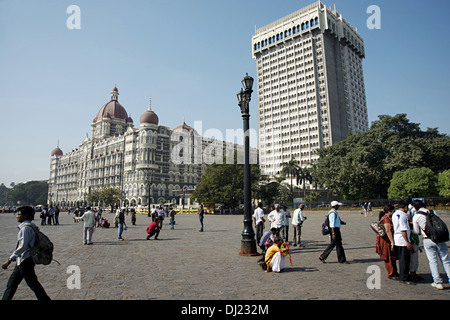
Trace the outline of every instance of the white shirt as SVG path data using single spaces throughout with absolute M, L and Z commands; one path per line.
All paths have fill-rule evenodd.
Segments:
M 80 217 L 76 219 L 79 220 L 83 219 L 84 221 L 84 226 L 85 228 L 89 227 L 93 227 L 94 226 L 95 218 L 94 213 L 91 211 L 87 211 Z
M 424 231 L 426 227 L 426 215 L 422 214 L 419 213 L 422 212 L 430 212 L 425 208 L 420 208 L 416 213 L 413 218 L 413 227 L 415 232 L 419 235 L 421 234 L 423 237 L 424 238 L 428 238 L 425 233 Z
M 19 230 L 18 235 L 18 241 L 16 249 L 10 257 L 10 260 L 17 262 L 17 265 L 20 265 L 20 263 L 31 256 L 30 247 L 34 246 L 35 240 L 35 233 L 31 226 L 27 226 L 26 224 L 31 224 L 35 225 L 30 221 L 28 220 L 21 223 L 18 227 Z
M 295 225 L 301 224 L 305 219 L 303 216 L 302 212 L 303 211 L 299 208 L 294 211 L 292 220 L 292 224 Z
M 254 217 L 257 225 L 258 224 L 261 222 L 262 222 L 262 218 L 264 217 L 264 212 L 262 208 L 259 207 L 254 210 L 253 218 Z
M 392 216 L 393 225 L 394 229 L 394 242 L 395 246 L 407 246 L 407 244 L 404 238 L 403 239 L 402 231 L 406 231 L 407 235 L 408 241 L 410 241 L 410 228 L 408 223 L 407 214 L 400 210 L 396 210 Z
M 275 210 L 273 210 L 268 216 L 268 218 L 271 223 L 271 227 L 277 228 L 281 228 L 284 224 L 284 220 L 283 213 L 282 211 L 279 212 Z

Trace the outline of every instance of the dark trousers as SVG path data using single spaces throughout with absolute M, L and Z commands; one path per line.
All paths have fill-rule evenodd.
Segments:
M 204 219 L 203 215 L 199 215 L 199 220 L 201 227 L 200 231 L 203 231 L 204 226 L 203 221 L 203 217 Z
M 408 281 L 409 279 L 410 254 L 410 250 L 408 250 L 406 246 L 395 246 L 396 254 L 397 254 L 397 258 L 399 261 L 399 265 L 398 269 L 399 273 L 399 280 L 404 281 Z
M 261 222 L 256 225 L 256 239 L 258 246 L 259 244 L 263 234 L 263 223 Z
M 322 259 L 326 260 L 329 255 L 336 246 L 336 248 L 338 260 L 341 264 L 342 263 L 346 262 L 346 258 L 343 246 L 342 245 L 342 239 L 340 231 L 340 228 L 334 228 L 335 232 L 335 239 L 330 238 L 332 239 L 329 245 L 324 251 L 321 255 Z
M 19 285 L 24 278 L 26 283 L 35 294 L 38 300 L 50 300 L 43 287 L 39 282 L 35 273 L 34 267 L 35 265 L 31 257 L 22 261 L 20 265 L 16 265 L 7 283 L 6 289 L 2 298 L 2 300 L 11 300 L 13 297 Z
M 154 235 L 155 235 L 155 239 L 158 239 L 158 236 L 160 232 L 160 229 L 158 228 L 156 228 L 153 232 L 149 233 L 146 239 L 148 240 Z

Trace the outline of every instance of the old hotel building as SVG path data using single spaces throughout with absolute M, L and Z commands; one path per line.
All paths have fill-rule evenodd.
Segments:
M 122 193 L 121 206 L 145 206 L 161 202 L 179 204 L 185 199 L 185 204 L 190 205 L 189 195 L 200 180 L 208 165 L 216 160 L 243 148 L 240 145 L 203 137 L 195 130 L 184 122 L 174 129 L 160 125 L 158 115 L 149 107 L 140 117 L 139 128 L 135 128 L 133 121 L 118 100 L 119 93 L 116 85 L 111 92 L 111 100 L 101 107 L 91 124 L 91 138 L 86 135 L 83 142 L 75 150 L 65 153 L 57 146 L 51 153 L 48 203 L 56 205 L 71 206 L 87 204 L 87 197 L 93 190 L 108 187 L 118 187 Z M 251 155 L 256 163 L 257 151 L 251 148 Z M 200 141 L 196 147 L 195 141 Z M 174 147 L 176 152 L 172 154 Z

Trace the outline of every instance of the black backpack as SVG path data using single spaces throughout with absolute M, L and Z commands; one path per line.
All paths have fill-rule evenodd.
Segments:
M 51 263 L 51 261 L 55 261 L 59 264 L 60 263 L 53 259 L 53 252 L 54 248 L 53 244 L 48 237 L 44 234 L 36 227 L 32 224 L 26 222 L 25 226 L 30 226 L 33 230 L 35 234 L 35 243 L 33 247 L 30 247 L 30 251 L 32 256 L 33 262 L 36 264 L 40 264 L 47 265 Z
M 445 242 L 449 241 L 449 232 L 447 226 L 444 221 L 431 210 L 429 212 L 417 211 L 417 213 L 422 214 L 426 216 L 426 224 L 424 232 L 429 239 L 436 243 Z
M 331 210 L 327 215 L 325 220 L 322 225 L 321 229 L 322 231 L 322 235 L 327 235 L 331 233 L 331 228 L 329 226 L 329 216 L 331 212 Z M 334 211 L 334 213 L 336 217 L 336 213 Z

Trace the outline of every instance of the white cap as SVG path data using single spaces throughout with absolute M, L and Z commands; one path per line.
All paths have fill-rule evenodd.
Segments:
M 342 206 L 343 204 L 339 202 L 335 201 L 332 201 L 331 203 L 331 207 L 338 206 Z

